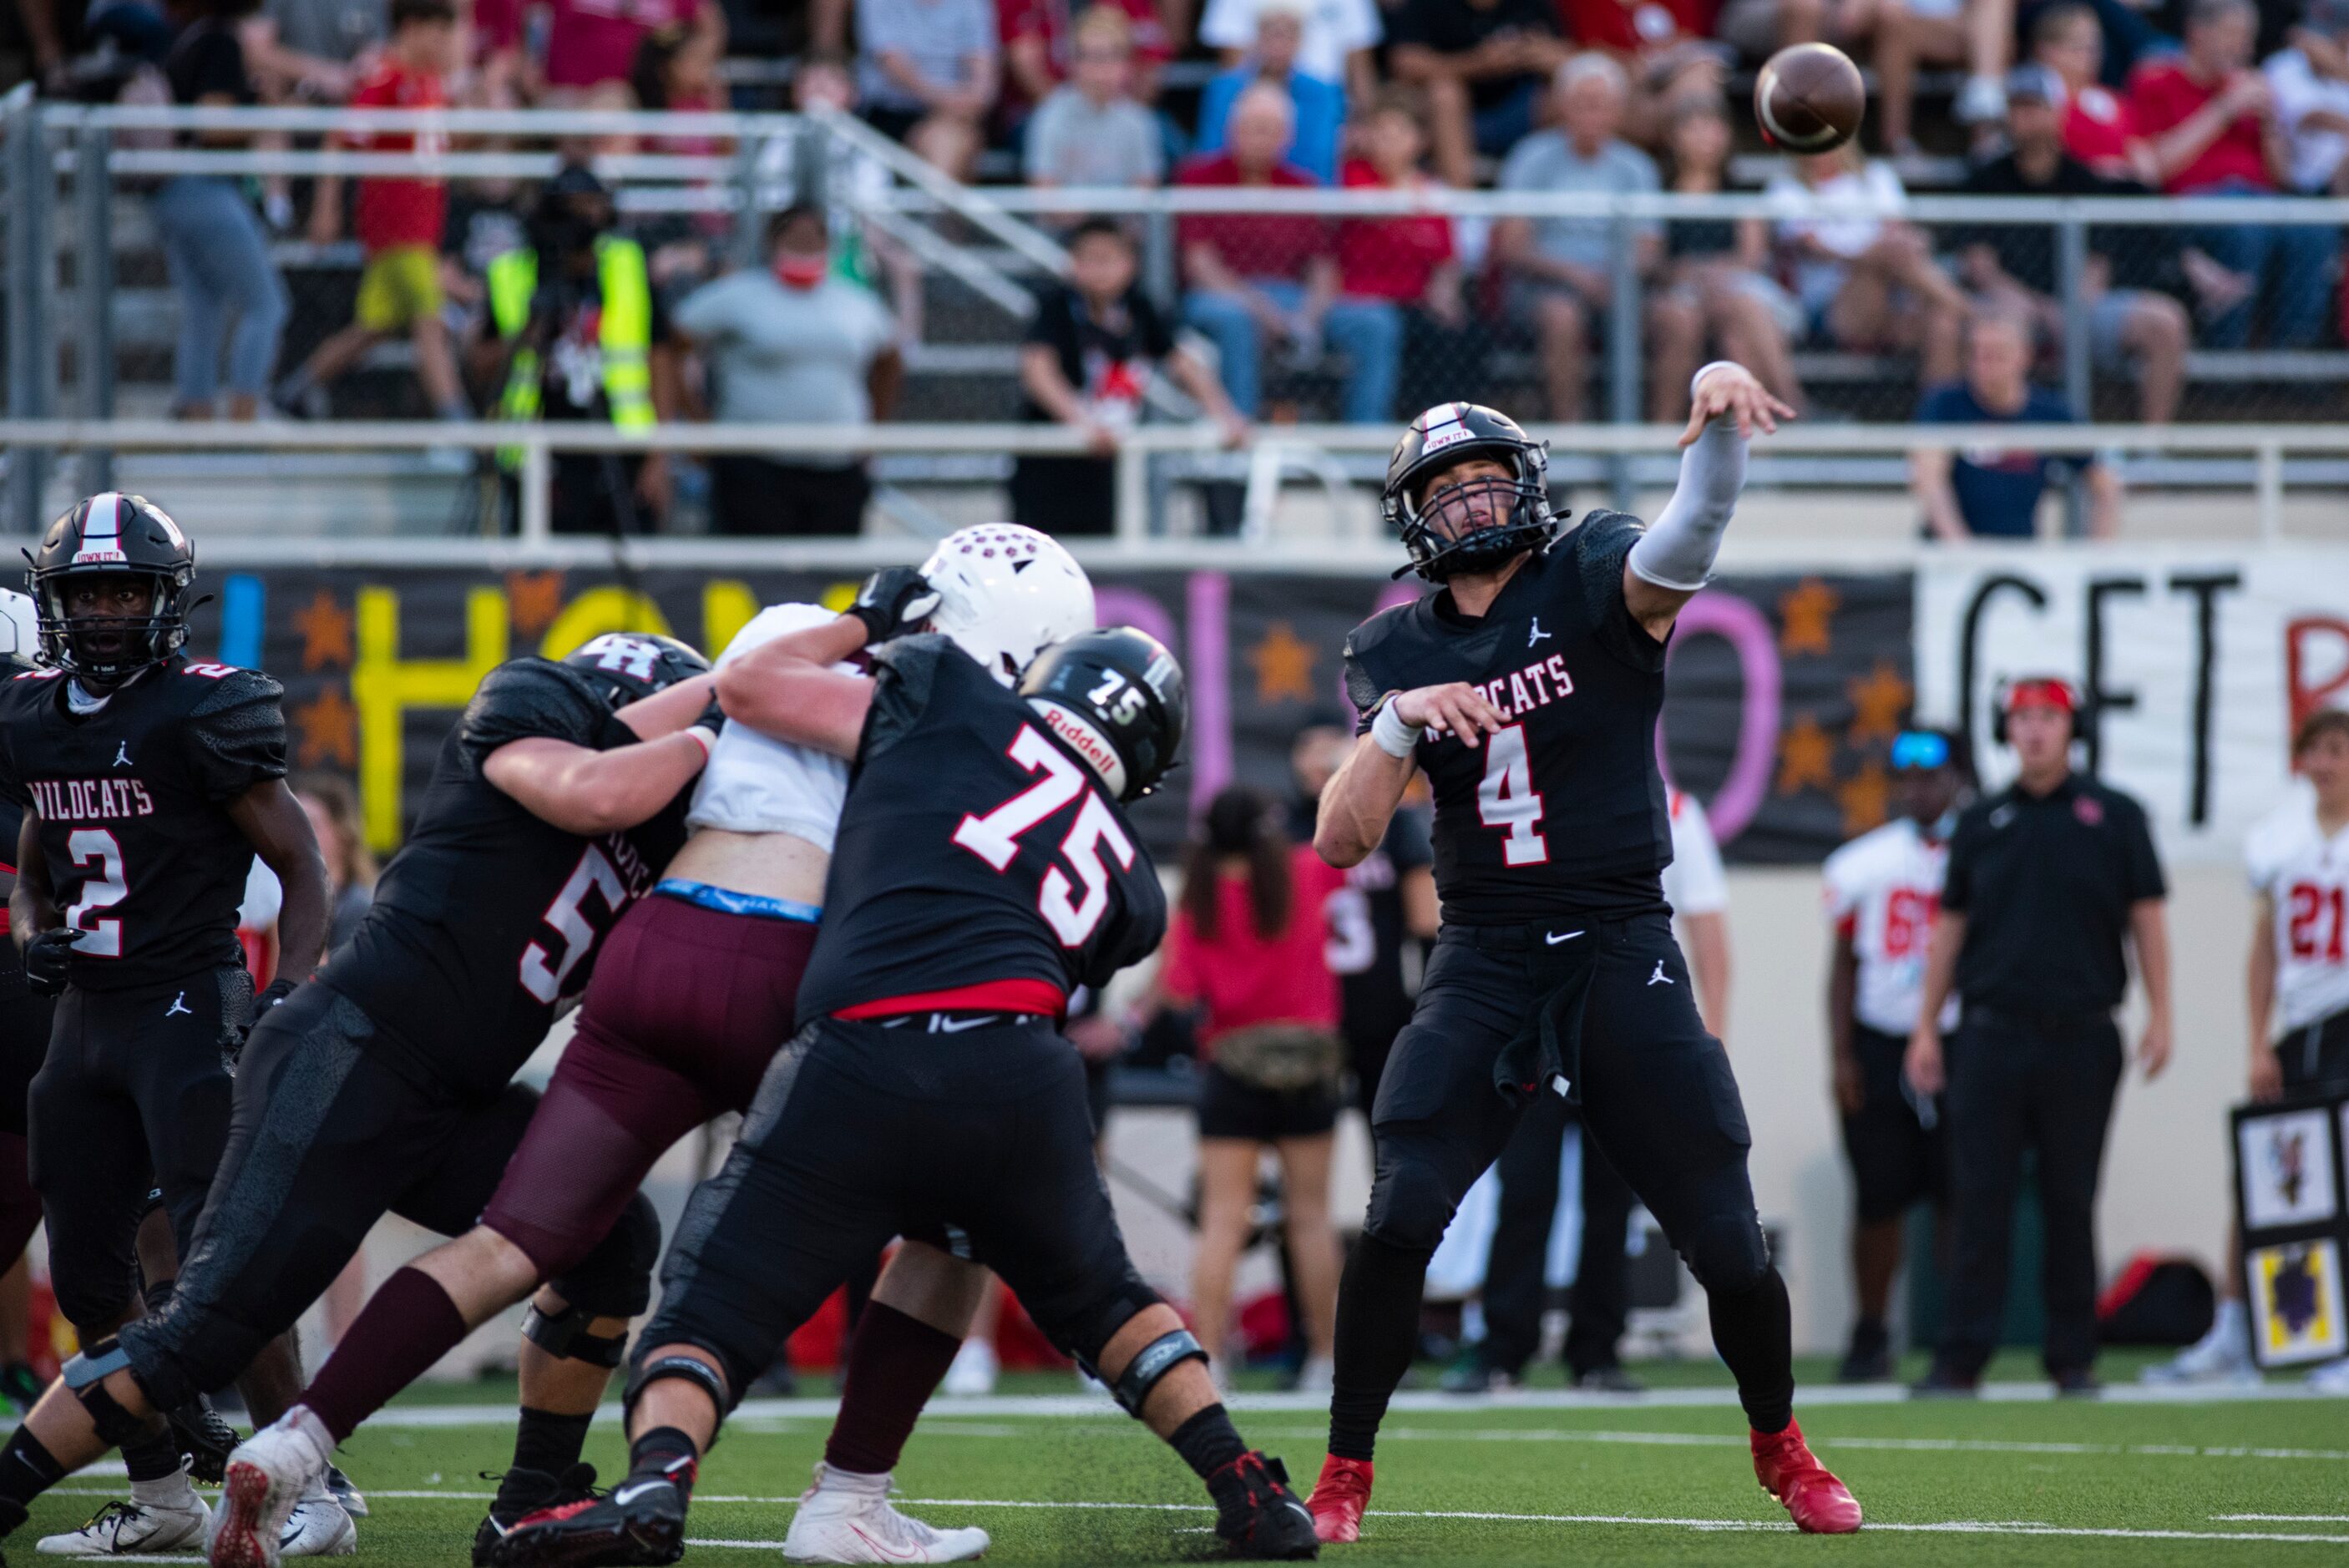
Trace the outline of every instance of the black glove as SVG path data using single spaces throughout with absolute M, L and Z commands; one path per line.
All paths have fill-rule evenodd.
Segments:
M 297 988 L 299 982 L 281 975 L 261 992 L 254 1004 L 254 1016 L 255 1023 L 272 1008 L 285 1001 Z
M 695 722 L 696 726 L 707 728 L 714 735 L 722 733 L 726 721 L 726 716 L 713 686 L 711 696 L 704 710 Z
M 900 635 L 932 614 L 940 604 L 940 594 L 916 568 L 893 566 L 875 573 L 864 582 L 847 613 L 864 620 L 868 631 L 867 645 L 884 642 Z
M 86 933 L 68 926 L 42 931 L 31 938 L 22 950 L 22 963 L 29 986 L 35 993 L 50 996 L 60 995 L 67 986 L 70 957 L 76 944 Z

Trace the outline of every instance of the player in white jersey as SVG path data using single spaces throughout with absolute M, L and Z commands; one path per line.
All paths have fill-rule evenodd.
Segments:
M 2349 711 L 2324 708 L 2304 719 L 2294 736 L 2293 768 L 2299 778 L 2285 800 L 2253 827 L 2246 840 L 2246 866 L 2255 898 L 2254 934 L 2249 963 L 2249 1098 L 2261 1101 L 2349 1086 Z M 2257 1382 L 2244 1305 L 2240 1236 L 2235 1236 L 2213 1326 L 2202 1340 L 2163 1367 L 2146 1369 L 2152 1382 Z M 2316 1367 L 2309 1381 L 2327 1392 L 2349 1393 L 2349 1360 Z
M 746 1110 L 773 1055 L 793 1034 L 799 983 L 813 945 L 848 776 L 844 761 L 729 724 L 716 735 L 687 820 L 694 833 L 653 889 L 615 923 L 580 1010 L 576 1029 L 480 1226 L 411 1264 L 446 1293 L 437 1310 L 385 1311 L 380 1293 L 335 1352 L 426 1367 L 474 1326 L 526 1296 L 606 1233 L 658 1158 L 682 1136 L 723 1112 Z M 908 1241 L 880 1276 L 850 1346 L 842 1412 L 812 1490 L 793 1516 L 785 1552 L 795 1562 L 943 1563 L 978 1557 L 990 1543 L 983 1529 L 936 1531 L 889 1506 L 887 1477 L 926 1399 L 951 1361 L 988 1274 L 937 1248 Z M 921 569 L 913 621 L 950 636 L 988 670 L 1017 673 L 1046 645 L 1093 626 L 1094 597 L 1081 568 L 1051 539 L 1012 525 L 988 525 L 950 535 Z M 559 1474 L 528 1465 L 523 1443 L 475 1538 L 474 1562 L 495 1562 L 501 1539 L 517 1518 L 589 1501 L 594 1472 L 583 1465 Z M 537 1350 L 618 1366 L 627 1324 L 533 1308 L 523 1330 Z M 264 1467 L 305 1469 L 326 1452 L 299 1408 L 239 1452 Z M 719 669 L 776 636 L 840 618 L 813 604 L 779 604 L 761 612 L 727 647 Z M 881 573 L 903 590 L 913 573 Z
M 1894 1372 L 1887 1315 L 1892 1282 L 1900 1262 L 1903 1217 L 1920 1198 L 1946 1203 L 1948 1164 L 1937 1097 L 1920 1096 L 1902 1073 L 1903 1056 L 1920 1006 L 1925 961 L 1946 867 L 1947 841 L 1967 779 L 1954 739 L 1945 732 L 1918 729 L 1896 737 L 1890 758 L 1899 816 L 1836 850 L 1824 865 L 1825 895 L 1835 939 L 1826 995 L 1834 1088 L 1857 1202 L 1851 1249 L 1857 1301 L 1853 1333 L 1838 1377 L 1847 1382 L 1888 1379 Z

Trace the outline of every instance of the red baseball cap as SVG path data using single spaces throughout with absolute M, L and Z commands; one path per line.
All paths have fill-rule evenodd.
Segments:
M 2006 686 L 2002 709 L 2010 717 L 2029 705 L 2054 707 L 2067 714 L 2077 714 L 2079 707 L 2078 696 L 2068 681 L 2057 676 L 2037 676 L 2017 678 Z

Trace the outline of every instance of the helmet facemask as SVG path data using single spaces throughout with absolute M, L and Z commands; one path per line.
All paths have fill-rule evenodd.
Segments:
M 112 685 L 175 655 L 189 635 L 182 602 L 189 574 L 110 565 L 100 568 L 38 573 L 34 593 L 44 662 L 90 681 Z M 72 605 L 77 587 L 110 584 L 127 581 L 140 583 L 148 590 L 145 611 L 128 614 L 75 614 Z
M 1548 542 L 1553 526 L 1546 481 L 1528 473 L 1526 453 L 1506 448 L 1471 448 L 1463 451 L 1428 480 L 1415 498 L 1407 489 L 1398 499 L 1402 536 L 1421 575 L 1441 583 L 1457 573 L 1495 570 L 1508 560 Z M 1450 477 L 1461 467 L 1479 461 L 1506 469 L 1509 477 L 1487 472 L 1463 479 Z

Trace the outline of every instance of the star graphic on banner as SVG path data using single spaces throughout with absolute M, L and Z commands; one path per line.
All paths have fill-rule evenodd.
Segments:
M 1912 687 L 1888 661 L 1879 660 L 1868 676 L 1850 681 L 1847 686 L 1855 711 L 1849 729 L 1849 738 L 1855 743 L 1878 737 L 1889 740 L 1896 736 L 1911 702 Z
M 300 767 L 316 767 L 330 763 L 347 769 L 357 766 L 357 713 L 339 684 L 328 684 L 315 701 L 294 707 L 293 717 L 297 735 L 296 761 Z
M 354 661 L 354 616 L 338 603 L 332 593 L 323 588 L 317 591 L 309 605 L 295 612 L 291 619 L 303 639 L 302 668 L 306 671 L 328 667 L 348 667 Z
M 513 625 L 527 637 L 533 637 L 543 632 L 560 613 L 564 576 L 558 570 L 538 573 L 509 572 L 505 583 Z
M 1881 826 L 1889 815 L 1889 788 L 1887 774 L 1880 764 L 1871 758 L 1861 771 L 1837 788 L 1836 795 L 1843 814 L 1843 830 L 1847 839 Z
M 1298 638 L 1288 622 L 1277 620 L 1247 655 L 1257 674 L 1257 700 L 1264 705 L 1284 700 L 1310 701 L 1315 696 L 1311 676 L 1319 654 L 1312 645 Z
M 1831 653 L 1831 619 L 1840 605 L 1840 594 L 1818 579 L 1810 578 L 1781 596 L 1778 606 L 1781 619 L 1780 649 L 1785 655 L 1805 651 L 1825 656 Z
M 1825 789 L 1834 786 L 1834 742 L 1809 714 L 1797 717 L 1780 737 L 1780 766 L 1775 791 L 1781 795 L 1793 795 L 1810 786 Z

